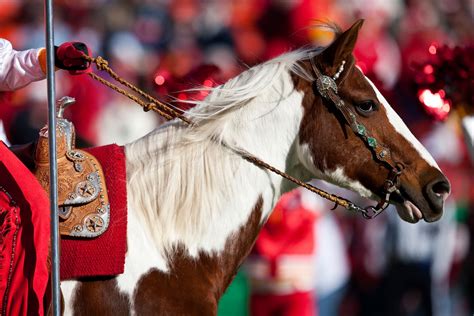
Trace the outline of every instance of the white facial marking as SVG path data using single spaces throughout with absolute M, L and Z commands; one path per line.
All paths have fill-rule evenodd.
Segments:
M 431 155 L 426 149 L 411 132 L 403 121 L 399 116 L 392 108 L 374 84 L 366 77 L 365 77 L 374 90 L 380 103 L 385 107 L 389 121 L 398 133 L 404 137 L 415 149 L 426 162 L 433 167 L 439 169 L 439 167 L 434 159 Z

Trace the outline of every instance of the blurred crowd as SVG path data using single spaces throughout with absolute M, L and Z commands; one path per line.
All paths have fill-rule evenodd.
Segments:
M 360 17 L 366 19 L 355 52 L 359 66 L 382 90 L 396 110 L 433 155 L 452 183 L 452 193 L 444 218 L 437 223 L 412 225 L 401 222 L 392 208 L 375 220 L 367 221 L 339 210 L 329 212 L 330 206 L 314 197 L 308 197 L 301 191 L 294 191 L 289 198 L 296 209 L 305 208 L 316 215 L 302 218 L 311 219 L 311 249 L 305 253 L 313 264 L 298 271 L 312 280 L 305 288 L 314 297 L 314 311 L 320 315 L 473 315 L 474 309 L 474 169 L 459 122 L 462 113 L 453 110 L 441 123 L 428 115 L 420 101 L 413 63 L 422 63 L 442 45 L 461 46 L 474 44 L 474 7 L 471 0 L 147 0 L 55 0 L 55 42 L 80 41 L 90 46 L 93 56 L 102 55 L 117 73 L 159 98 L 177 102 L 201 96 L 183 90 L 196 85 L 213 86 L 225 81 L 251 66 L 303 45 L 328 45 L 335 35 L 328 29 L 310 27 L 319 21 L 335 21 L 344 30 Z M 123 144 L 146 134 L 164 121 L 154 114 L 144 112 L 129 100 L 91 80 L 87 75 L 73 76 L 57 72 L 57 94 L 75 97 L 77 102 L 66 115 L 76 126 L 80 147 L 113 143 Z M 47 121 L 45 82 L 39 82 L 13 93 L 0 93 L 0 127 L 11 144 L 25 143 L 36 139 L 38 131 Z M 44 46 L 43 0 L 0 0 L 0 38 L 7 38 L 17 50 Z M 254 261 L 247 264 L 221 303 L 220 315 L 248 315 L 248 296 L 256 295 L 253 272 Z

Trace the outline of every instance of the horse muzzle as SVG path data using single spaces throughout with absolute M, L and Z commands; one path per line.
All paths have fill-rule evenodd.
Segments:
M 397 212 L 402 219 L 408 222 L 415 223 L 422 219 L 428 222 L 433 222 L 439 220 L 443 213 L 444 203 L 449 195 L 451 188 L 450 184 L 446 177 L 437 169 L 434 173 L 430 172 L 429 180 L 425 182 L 427 184 L 419 186 L 420 180 L 416 181 L 414 176 L 411 180 L 407 177 L 401 180 L 400 189 L 391 196 L 391 202 L 394 202 L 397 207 Z

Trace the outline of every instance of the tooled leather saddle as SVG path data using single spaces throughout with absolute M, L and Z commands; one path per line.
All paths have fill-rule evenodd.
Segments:
M 105 180 L 102 168 L 98 160 L 88 152 L 75 148 L 75 129 L 73 124 L 63 117 L 64 109 L 75 102 L 74 98 L 64 97 L 58 101 L 56 132 L 57 146 L 58 189 L 59 231 L 64 236 L 93 238 L 100 235 L 107 230 L 110 219 L 110 207 Z M 44 126 L 40 131 L 35 153 L 35 167 L 34 174 L 44 189 L 49 192 L 50 173 L 49 154 L 48 127 Z

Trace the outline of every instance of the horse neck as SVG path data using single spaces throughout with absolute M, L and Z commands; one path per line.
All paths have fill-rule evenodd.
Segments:
M 233 151 L 225 148 L 215 141 L 199 138 L 206 133 L 205 127 L 187 129 L 171 123 L 136 142 L 126 146 L 129 204 L 138 214 L 143 227 L 148 227 L 149 233 L 160 256 L 166 258 L 161 270 L 166 271 L 173 268 L 169 262 L 175 262 L 176 249 L 180 249 L 180 255 L 198 260 L 203 257 L 227 258 L 226 271 L 223 275 L 232 274 L 248 253 L 263 222 L 267 218 L 283 189 L 281 178 L 244 160 Z M 245 105 L 226 114 L 219 127 L 213 126 L 213 130 L 219 129 L 223 132 L 215 138 L 222 138 L 228 146 L 247 151 L 282 170 L 293 164 L 289 161 L 295 157 L 293 151 L 303 113 L 301 104 L 303 95 L 294 89 L 289 74 L 282 81 L 271 87 Z

